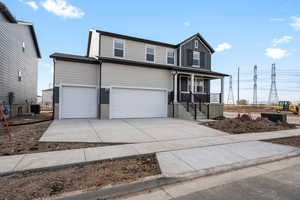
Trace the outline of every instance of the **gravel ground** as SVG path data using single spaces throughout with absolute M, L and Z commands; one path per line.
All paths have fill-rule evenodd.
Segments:
M 93 143 L 55 143 L 51 142 L 44 143 L 38 142 L 43 133 L 47 130 L 48 126 L 53 122 L 51 121 L 45 122 L 34 124 L 29 125 L 15 126 L 11 127 L 12 139 L 10 140 L 3 130 L 0 130 L 0 156 L 4 156 L 22 154 L 30 153 L 43 152 L 62 150 L 74 149 L 92 147 L 101 146 L 105 146 L 105 144 Z
M 53 195 L 57 195 L 66 192 L 79 191 L 77 190 L 88 191 L 98 189 L 104 186 L 132 182 L 148 176 L 151 176 L 160 174 L 159 166 L 155 156 L 154 155 L 150 157 L 132 158 L 128 159 L 111 161 L 107 161 L 62 169 L 57 169 L 59 170 L 17 174 L 5 177 L 0 177 L 0 200 L 25 200 L 41 198 L 45 198 Z

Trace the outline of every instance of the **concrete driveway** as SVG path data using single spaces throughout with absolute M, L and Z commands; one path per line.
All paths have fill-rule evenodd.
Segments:
M 114 143 L 139 143 L 163 141 L 193 138 L 198 138 L 212 136 L 226 135 L 226 133 L 200 125 L 196 122 L 171 118 L 150 118 L 146 119 L 124 119 L 108 120 L 86 119 L 58 120 L 54 121 L 40 139 L 41 142 L 91 142 Z

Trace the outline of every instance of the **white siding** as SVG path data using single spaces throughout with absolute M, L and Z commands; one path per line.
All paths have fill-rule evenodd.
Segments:
M 160 64 L 166 64 L 166 49 L 171 49 L 163 46 L 154 45 L 146 43 L 133 41 L 129 40 L 124 40 L 125 42 L 125 59 L 130 60 L 142 62 L 145 62 L 145 45 L 147 45 L 154 46 L 156 50 L 155 61 L 155 63 Z M 106 57 L 113 57 L 113 41 L 115 38 L 108 36 L 101 35 L 101 51 L 100 49 L 101 56 Z
M 102 65 L 102 86 L 115 86 L 138 87 L 157 88 L 168 89 L 172 89 L 172 78 L 171 71 L 167 70 L 158 69 L 143 67 L 124 65 L 104 63 Z
M 15 104 L 23 104 L 26 100 L 35 102 L 37 94 L 37 71 L 38 61 L 36 51 L 32 37 L 30 32 L 30 28 L 28 25 L 16 24 L 4 22 L 0 20 L 0 103 L 3 101 L 8 102 L 8 92 L 15 92 Z M 18 71 L 22 71 L 22 81 L 18 81 Z M 22 45 L 23 41 L 25 44 L 25 52 L 22 51 Z
M 99 33 L 94 30 L 91 30 L 92 34 L 91 37 L 91 41 L 90 48 L 89 57 L 94 57 L 99 56 Z
M 80 85 L 87 85 L 96 86 L 98 85 L 99 69 L 99 65 L 95 64 L 90 64 L 74 62 L 63 61 L 57 60 L 55 64 L 55 85 L 65 84 Z

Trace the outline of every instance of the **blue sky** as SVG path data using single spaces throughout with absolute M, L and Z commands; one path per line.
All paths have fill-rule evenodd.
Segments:
M 198 32 L 218 51 L 212 56 L 212 70 L 232 74 L 235 99 L 236 95 L 237 66 L 241 68 L 241 87 L 240 98 L 252 101 L 252 89 L 253 85 L 252 74 L 254 65 L 258 65 L 258 101 L 267 101 L 271 80 L 270 75 L 272 63 L 276 63 L 277 71 L 277 86 L 280 99 L 285 100 L 300 101 L 300 65 L 299 61 L 300 41 L 300 0 L 234 0 L 222 1 L 214 0 L 208 1 L 200 0 L 180 1 L 170 0 L 160 1 L 156 0 L 148 1 L 137 0 L 119 1 L 87 0 L 4 0 L 3 2 L 7 5 L 15 17 L 20 20 L 31 21 L 35 26 L 41 51 L 43 57 L 39 64 L 39 80 L 38 84 L 39 90 L 49 87 L 52 77 L 52 61 L 48 56 L 55 52 L 61 52 L 85 55 L 87 46 L 88 30 L 92 28 L 171 43 L 175 44 Z M 213 84 L 213 91 L 218 92 L 220 83 L 216 81 Z M 228 79 L 225 79 L 225 100 L 227 100 L 228 86 Z

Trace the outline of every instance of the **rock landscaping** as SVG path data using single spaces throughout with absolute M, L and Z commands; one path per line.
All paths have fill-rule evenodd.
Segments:
M 238 118 L 230 119 L 225 118 L 221 120 L 218 120 L 213 122 L 209 122 L 205 124 L 209 127 L 223 131 L 232 134 L 250 133 L 255 132 L 260 132 L 277 131 L 282 130 L 295 129 L 297 125 L 279 122 L 273 122 L 267 119 L 261 118 L 253 119 L 248 115 L 245 114 Z
M 50 196 L 57 195 L 67 192 L 78 191 L 92 191 L 110 185 L 114 185 L 122 183 L 129 183 L 140 179 L 146 177 L 160 174 L 160 170 L 155 156 L 154 156 L 107 161 L 75 166 L 62 169 L 58 169 L 50 171 L 28 172 L 21 173 L 10 175 L 11 176 L 0 177 L 0 199 L 10 200 L 45 199 Z

